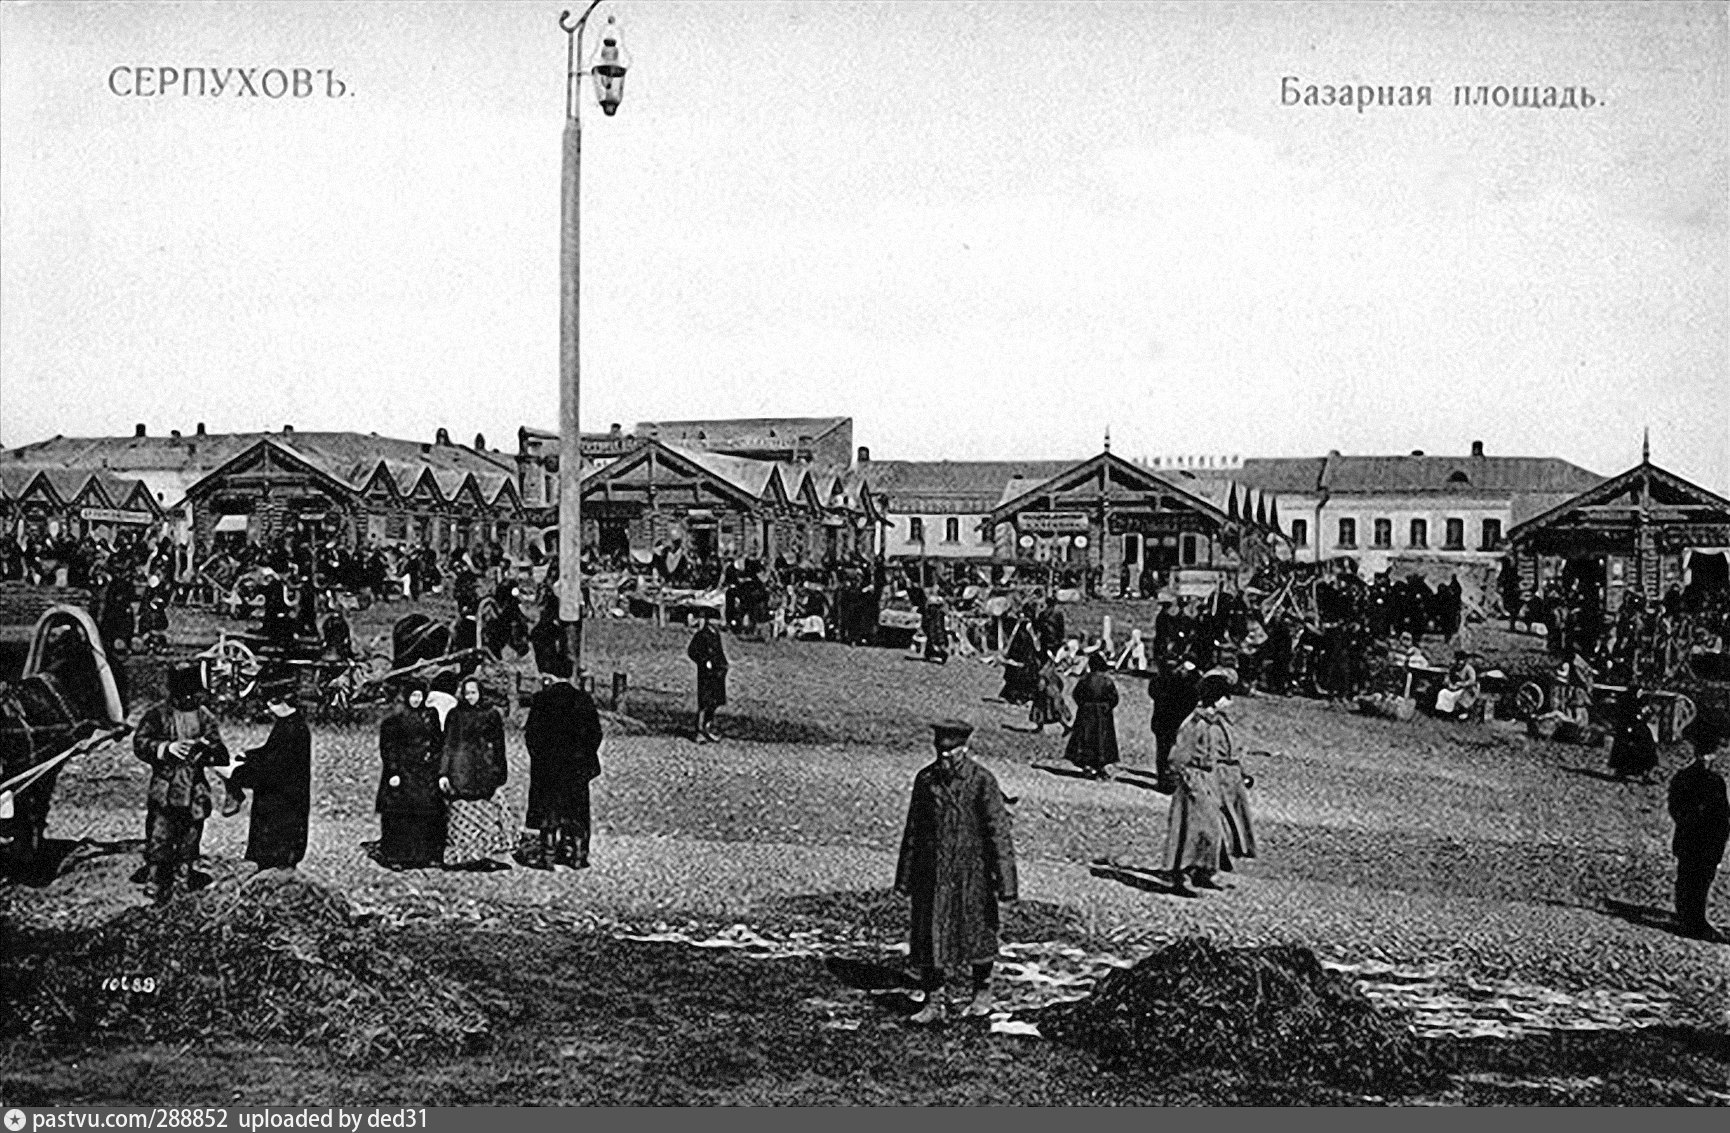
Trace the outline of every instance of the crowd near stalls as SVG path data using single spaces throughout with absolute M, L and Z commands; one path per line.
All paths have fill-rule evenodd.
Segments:
M 1562 659 L 1577 655 L 1589 660 L 1601 677 L 1649 687 L 1724 678 L 1724 643 L 1730 619 L 1730 502 L 1651 463 L 1648 454 L 1638 466 L 1516 527 L 1510 534 L 1513 551 L 1504 581 L 1504 599 L 1510 618 L 1544 626 L 1553 652 Z
M 88 586 L 89 568 L 100 549 L 104 554 L 155 543 L 165 529 L 166 513 L 144 482 L 86 468 L 52 468 L 29 465 L 10 459 L 0 459 L 0 578 L 79 587 Z
M 221 550 L 236 551 L 246 543 L 267 545 L 282 539 L 340 543 L 352 551 L 372 545 L 430 549 L 442 555 L 453 549 L 499 544 L 520 557 L 547 517 L 523 505 L 516 458 L 490 449 L 480 435 L 469 445 L 454 443 L 444 428 L 427 442 L 348 432 L 298 432 L 289 426 L 272 433 L 210 433 L 201 425 L 191 434 L 152 435 L 140 424 L 131 437 L 57 437 L 0 452 L 0 469 L 9 486 L 26 469 L 47 469 L 51 479 L 65 479 L 66 470 L 97 469 L 103 476 L 135 479 L 147 486 L 131 507 L 153 506 L 164 528 L 196 563 Z M 25 512 L 38 505 L 25 498 Z

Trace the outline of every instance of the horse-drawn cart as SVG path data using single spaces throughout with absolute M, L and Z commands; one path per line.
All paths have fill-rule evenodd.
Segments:
M 126 735 L 126 709 L 96 626 L 86 611 L 76 606 L 54 605 L 41 614 L 26 635 L 16 632 L 21 626 L 6 626 L 0 636 L 0 867 L 13 876 L 33 869 L 42 850 L 52 794 L 60 770 L 68 760 Z

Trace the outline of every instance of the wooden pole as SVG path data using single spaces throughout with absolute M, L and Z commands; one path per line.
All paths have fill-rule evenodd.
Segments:
M 577 681 L 582 666 L 582 575 L 581 472 L 579 315 L 580 301 L 580 219 L 581 97 L 577 67 L 580 57 L 583 25 L 594 6 L 592 2 L 573 28 L 560 21 L 568 40 L 567 111 L 562 141 L 561 198 L 560 446 L 559 481 L 560 618 L 564 625 L 568 651 L 573 665 L 572 680 Z

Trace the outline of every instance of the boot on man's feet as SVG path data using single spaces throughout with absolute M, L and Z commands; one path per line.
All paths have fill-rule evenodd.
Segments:
M 943 1022 L 946 1017 L 946 995 L 942 988 L 928 993 L 923 1007 L 909 1019 L 910 1023 L 917 1026 L 931 1026 Z

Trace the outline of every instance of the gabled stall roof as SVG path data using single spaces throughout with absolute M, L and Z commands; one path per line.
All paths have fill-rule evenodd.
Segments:
M 1730 501 L 1644 459 L 1640 464 L 1510 529 L 1508 538 L 1515 546 L 1541 536 L 1566 537 L 1567 529 L 1594 529 L 1608 533 L 1631 533 L 1641 519 L 1639 499 L 1647 500 L 1643 521 L 1652 526 L 1673 525 L 1714 525 L 1730 531 Z
M 1171 496 L 1184 505 L 1220 523 L 1233 522 L 1224 509 L 1146 467 L 1134 464 L 1109 452 L 1104 452 L 1030 487 L 1019 495 L 1002 503 L 990 513 L 989 520 L 994 523 L 1006 522 L 1046 497 L 1080 489 L 1104 472 L 1110 481 L 1135 486 L 1129 491 L 1141 493 L 1158 493 Z

